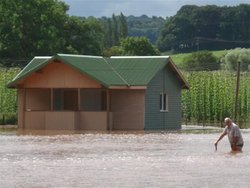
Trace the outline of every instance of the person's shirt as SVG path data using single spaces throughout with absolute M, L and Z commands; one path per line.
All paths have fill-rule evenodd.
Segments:
M 244 143 L 243 140 L 243 138 L 239 128 L 235 123 L 232 123 L 231 127 L 229 129 L 227 125 L 224 130 L 224 134 L 227 134 L 228 136 L 229 141 L 232 145 L 233 141 L 233 137 L 237 137 L 239 138 L 236 144 L 236 145 L 240 145 Z

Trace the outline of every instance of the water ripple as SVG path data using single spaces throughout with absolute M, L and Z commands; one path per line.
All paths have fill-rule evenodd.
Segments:
M 232 187 L 237 185 L 239 187 L 246 187 L 250 184 L 248 176 L 250 173 L 250 148 L 248 144 L 250 141 L 250 131 L 243 131 L 245 142 L 244 151 L 241 153 L 231 153 L 229 149 L 228 139 L 224 139 L 220 142 L 217 153 L 214 151 L 213 142 L 219 135 L 218 131 L 206 133 L 186 133 L 178 132 L 153 132 L 149 133 L 135 132 L 104 133 L 92 132 L 76 134 L 50 135 L 25 135 L 5 134 L 1 133 L 0 140 L 1 145 L 0 156 L 0 179 L 1 187 L 92 187 L 204 187 Z M 227 177 L 234 177 L 233 179 Z

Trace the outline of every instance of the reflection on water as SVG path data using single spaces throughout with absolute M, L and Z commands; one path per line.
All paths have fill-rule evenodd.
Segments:
M 250 131 L 246 130 L 242 131 L 244 137 L 245 143 L 242 153 L 231 153 L 229 144 L 226 137 L 219 143 L 217 151 L 215 153 L 213 143 L 219 136 L 221 129 L 217 130 L 200 129 L 193 130 L 185 129 L 181 131 L 165 132 L 116 132 L 110 133 L 90 132 L 72 133 L 68 132 L 60 133 L 37 132 L 33 133 L 29 132 L 22 133 L 10 132 L 4 132 L 0 133 L 0 187 L 94 187 L 200 187 L 249 187 L 250 183 L 250 149 L 249 145 L 250 141 Z

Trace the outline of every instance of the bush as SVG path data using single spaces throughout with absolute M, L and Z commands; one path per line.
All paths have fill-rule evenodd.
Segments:
M 182 65 L 183 69 L 187 70 L 202 71 L 206 71 L 219 70 L 220 66 L 220 62 L 218 61 L 217 57 L 212 54 L 212 52 L 206 51 L 198 51 L 200 52 L 195 52 L 184 58 L 183 62 L 184 64 Z
M 103 55 L 104 57 L 119 56 L 123 54 L 123 51 L 121 47 L 119 46 L 112 46 L 114 47 L 104 49 L 103 51 Z
M 249 71 L 250 63 L 250 49 L 241 48 L 237 48 L 233 50 L 232 50 L 224 56 L 221 60 L 223 62 L 222 65 L 222 69 L 228 70 L 231 71 L 236 71 L 237 69 L 237 63 L 239 62 L 241 63 L 240 66 L 241 71 Z
M 3 113 L 1 114 L 0 115 L 0 125 L 16 125 L 17 123 L 17 114 L 15 113 Z

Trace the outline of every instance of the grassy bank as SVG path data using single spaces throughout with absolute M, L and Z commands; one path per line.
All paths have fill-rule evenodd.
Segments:
M 181 53 L 177 54 L 173 54 L 169 56 L 173 59 L 174 62 L 177 66 L 182 63 L 184 58 L 190 55 L 192 53 Z M 218 51 L 212 51 L 213 55 L 214 55 L 218 58 L 220 58 L 224 55 L 230 51 L 231 50 L 220 50 Z

